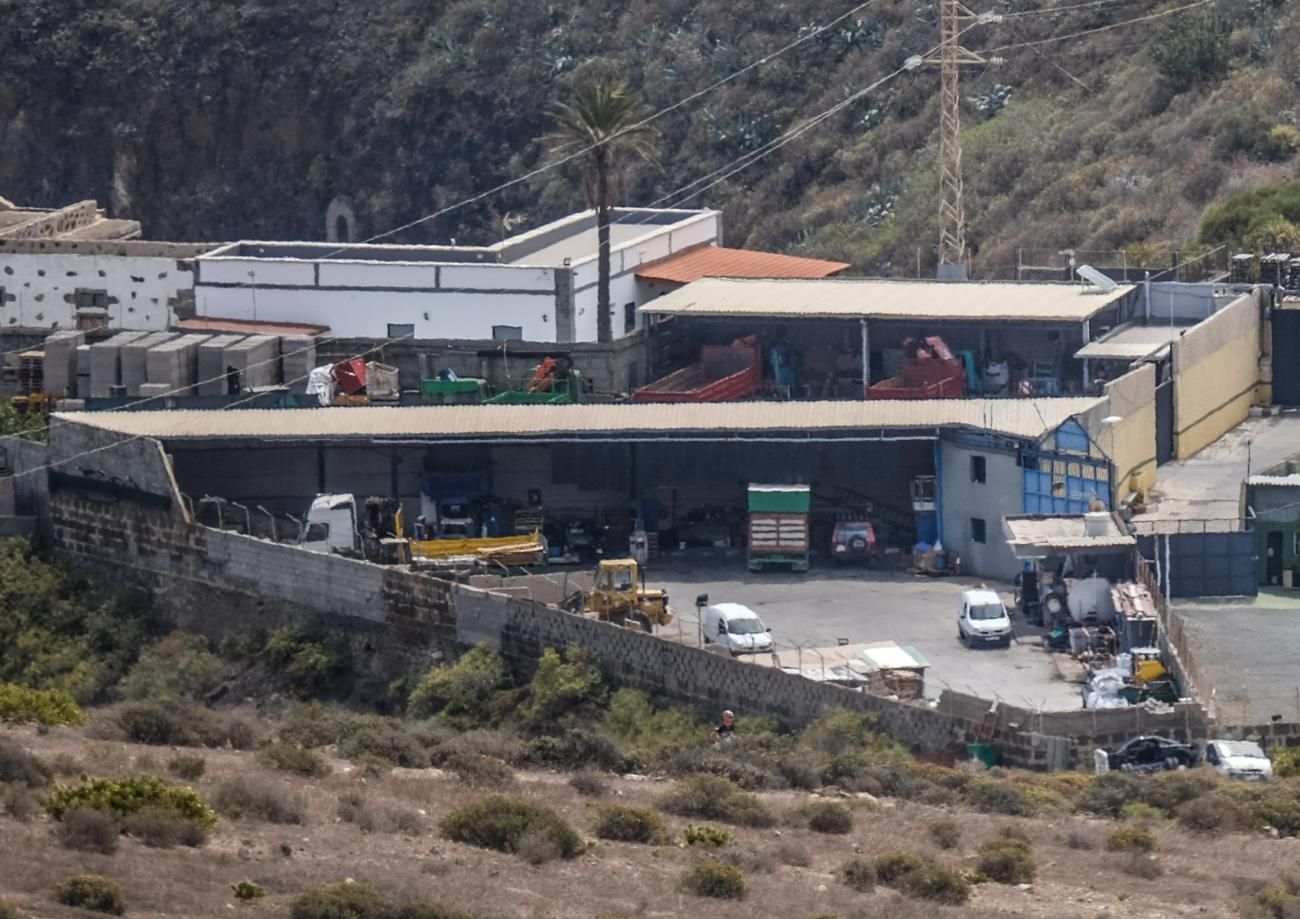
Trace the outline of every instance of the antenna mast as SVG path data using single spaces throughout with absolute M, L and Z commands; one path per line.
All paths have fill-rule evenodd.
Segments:
M 975 14 L 958 0 L 938 0 L 940 15 L 940 46 L 923 59 L 923 63 L 939 66 L 941 71 L 940 140 L 939 261 L 938 276 L 942 279 L 967 279 L 961 147 L 960 142 L 960 109 L 959 70 L 962 65 L 983 65 L 991 62 L 961 46 L 959 37 L 971 24 L 998 21 L 1001 17 L 994 14 Z

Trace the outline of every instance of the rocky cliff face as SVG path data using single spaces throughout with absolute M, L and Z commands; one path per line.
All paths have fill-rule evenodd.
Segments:
M 846 11 L 848 0 L 774 3 L 769 0 L 293 0 L 0 0 L 0 192 L 15 201 L 52 206 L 91 196 L 144 223 L 148 237 L 173 239 L 326 238 L 330 202 L 352 205 L 354 239 L 382 232 L 528 171 L 546 160 L 547 107 L 594 72 L 624 74 L 655 110 L 709 85 Z M 986 265 L 1005 265 L 1017 245 L 1114 247 L 1189 237 L 1205 203 L 1227 190 L 1290 176 L 1295 150 L 1237 136 L 1284 127 L 1276 113 L 1300 109 L 1294 6 L 1270 0 L 1223 0 L 1229 17 L 1205 25 L 1184 16 L 1087 36 L 1058 45 L 1005 51 L 1005 67 L 966 76 L 970 235 Z M 771 156 L 682 204 L 725 205 L 728 240 L 846 259 L 869 270 L 887 271 L 933 258 L 935 74 L 923 71 L 893 80 Z M 624 200 L 644 204 L 757 150 L 789 128 L 859 90 L 935 42 L 934 5 L 917 0 L 873 0 L 821 36 L 727 83 L 660 120 L 660 164 L 628 175 Z M 581 184 L 573 170 L 558 169 L 400 236 L 407 241 L 487 242 L 543 221 L 581 206 Z M 1162 9 L 1156 2 L 1100 3 L 1063 14 L 1039 15 L 1047 0 L 998 0 L 996 8 L 1031 13 L 967 36 L 975 48 L 1086 30 Z M 1202 60 L 1195 46 L 1179 52 L 1191 75 L 1154 60 L 1151 51 L 1194 26 L 1222 43 L 1224 59 Z M 1242 110 L 1259 122 L 1223 131 L 1222 119 Z

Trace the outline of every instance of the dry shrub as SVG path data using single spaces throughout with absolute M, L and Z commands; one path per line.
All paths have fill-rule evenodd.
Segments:
M 56 775 L 63 776 L 79 776 L 84 771 L 81 763 L 73 755 L 66 753 L 59 753 L 51 758 L 50 765 Z
M 68 906 L 115 915 L 123 915 L 126 911 L 125 900 L 118 885 L 109 879 L 98 875 L 83 875 L 69 878 L 60 885 L 57 894 L 58 901 Z
M 1119 868 L 1126 874 L 1147 880 L 1156 880 L 1164 874 L 1163 868 L 1156 858 L 1146 852 L 1132 851 L 1119 860 Z
M 650 809 L 613 805 L 601 807 L 595 828 L 595 833 L 598 838 L 631 843 L 651 843 L 664 836 L 664 825 L 661 817 Z
M 863 859 L 853 859 L 841 866 L 839 873 L 840 879 L 848 886 L 860 892 L 869 892 L 874 889 L 877 881 L 876 869 L 871 862 Z
M 1294 919 L 1300 915 L 1300 900 L 1297 896 L 1296 885 L 1289 883 L 1263 885 L 1251 895 L 1251 903 L 1264 919 Z
M 1251 821 L 1250 814 L 1241 804 L 1223 794 L 1213 793 L 1184 803 L 1175 811 L 1180 825 L 1196 832 L 1211 835 L 1225 833 L 1244 832 L 1250 828 Z
M 743 826 L 768 827 L 775 823 L 775 818 L 762 802 L 754 795 L 744 791 L 727 779 L 715 775 L 698 774 L 678 781 L 659 799 L 658 806 L 665 812 L 680 816 L 719 820 Z
M 85 808 L 75 808 L 65 813 L 56 830 L 62 847 L 73 850 L 111 855 L 116 851 L 119 843 L 120 829 L 118 822 L 112 815 L 100 810 Z
M 22 783 L 0 784 L 0 809 L 7 815 L 20 822 L 26 823 L 37 813 L 44 809 L 45 803 L 42 794 Z
M 1106 840 L 1106 850 L 1114 852 L 1131 852 L 1150 853 L 1155 849 L 1156 841 L 1150 830 L 1145 827 L 1135 825 L 1122 827 L 1113 831 Z
M 546 830 L 534 828 L 527 831 L 519 838 L 516 848 L 516 855 L 527 863 L 535 866 L 551 862 L 564 857 L 563 843 L 556 838 L 554 834 Z
M 695 896 L 722 899 L 743 899 L 747 891 L 743 872 L 735 866 L 716 860 L 708 859 L 689 869 L 682 875 L 681 884 L 683 890 Z
M 305 777 L 322 777 L 329 774 L 330 768 L 320 756 L 310 749 L 290 744 L 277 742 L 268 745 L 258 752 L 257 757 L 260 763 L 269 768 Z
M 359 790 L 353 789 L 345 792 L 338 797 L 337 816 L 345 822 L 353 824 L 364 832 L 399 832 L 412 836 L 419 835 L 423 830 L 423 824 L 418 814 L 413 811 L 383 807 L 370 801 Z
M 771 850 L 747 846 L 741 846 L 729 847 L 718 854 L 718 859 L 735 867 L 745 874 L 762 873 L 766 874 L 775 871 L 779 862 Z
M 370 884 L 347 882 L 322 887 L 298 896 L 292 903 L 289 913 L 290 919 L 473 919 L 469 914 L 448 908 L 436 902 L 394 902 L 382 896 Z
M 0 919 L 22 919 L 17 910 L 6 901 L 0 900 Z
M 1036 874 L 1036 863 L 1029 845 L 1022 840 L 1004 836 L 987 842 L 980 846 L 976 867 L 979 873 L 998 883 L 1012 885 L 1032 882 Z
M 966 902 L 970 895 L 970 883 L 957 871 L 911 852 L 895 851 L 878 857 L 873 865 L 879 883 L 892 888 L 911 898 L 928 900 L 957 906 Z
M 573 859 L 578 853 L 581 843 L 579 836 L 558 814 L 548 808 L 516 798 L 494 795 L 462 807 L 446 815 L 441 822 L 442 833 L 448 839 L 470 845 L 512 853 L 519 852 L 523 839 L 531 834 L 539 834 L 552 840 L 558 848 L 560 857 Z
M 802 815 L 806 820 L 808 828 L 812 831 L 825 834 L 844 835 L 851 832 L 853 828 L 853 816 L 848 807 L 841 803 L 832 801 L 819 801 L 808 804 L 801 809 Z
M 258 777 L 240 776 L 223 782 L 213 794 L 213 802 L 217 810 L 234 819 L 251 818 L 278 824 L 302 824 L 305 818 L 305 801 L 302 796 L 281 784 Z
M 476 753 L 464 752 L 454 752 L 442 763 L 442 768 L 453 773 L 461 781 L 473 787 L 500 789 L 511 787 L 515 782 L 515 773 L 506 763 L 498 759 Z
M 393 767 L 424 768 L 430 765 L 429 751 L 425 743 L 402 723 L 392 719 L 376 719 L 342 739 L 338 745 L 339 754 L 346 758 L 359 761 L 369 759 L 377 760 Z
M 182 846 L 196 848 L 201 846 L 207 841 L 208 833 L 204 827 L 192 820 L 185 819 L 174 812 L 163 808 L 147 807 L 124 818 L 121 825 L 124 831 L 148 847 L 166 849 Z
M 957 848 L 960 844 L 961 838 L 961 830 L 956 821 L 949 818 L 941 818 L 930 823 L 928 829 L 931 840 L 941 849 L 950 850 Z
M 167 763 L 168 771 L 180 778 L 190 781 L 196 780 L 203 776 L 206 770 L 206 760 L 201 756 L 185 754 L 180 754 L 171 758 Z
M 979 778 L 969 783 L 963 793 L 963 798 L 973 809 L 986 813 L 1013 816 L 1032 816 L 1035 812 L 1035 807 L 1022 787 L 1008 782 L 984 778 Z
M 773 848 L 772 853 L 777 860 L 782 864 L 794 867 L 809 867 L 812 863 L 811 854 L 805 846 L 793 840 L 784 839 Z
M 1089 851 L 1097 848 L 1097 842 L 1093 835 L 1085 829 L 1075 828 L 1068 833 L 1066 840 L 1067 847 L 1074 850 L 1083 851 Z
M 588 797 L 600 797 L 608 794 L 609 786 L 603 776 L 598 773 L 588 770 L 583 770 L 573 774 L 569 780 L 569 785 L 580 795 Z
M 6 738 L 0 738 L 0 783 L 19 783 L 32 788 L 40 788 L 49 785 L 53 771 L 48 765 L 16 743 Z

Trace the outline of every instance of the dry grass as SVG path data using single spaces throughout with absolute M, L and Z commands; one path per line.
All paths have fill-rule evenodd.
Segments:
M 478 795 L 453 776 L 431 769 L 397 769 L 369 779 L 353 764 L 327 756 L 332 773 L 320 778 L 269 776 L 251 751 L 203 750 L 208 768 L 192 785 L 210 802 L 223 784 L 243 775 L 265 779 L 298 797 L 304 823 L 295 825 L 223 818 L 203 848 L 148 849 L 139 839 L 124 835 L 114 856 L 63 849 L 52 823 L 39 814 L 26 824 L 0 815 L 0 897 L 23 915 L 73 918 L 79 914 L 54 902 L 55 888 L 70 875 L 90 873 L 108 876 L 121 885 L 131 917 L 230 917 L 231 883 L 250 877 L 266 888 L 266 896 L 238 909 L 285 917 L 298 894 L 350 878 L 371 882 L 387 897 L 406 902 L 432 898 L 482 919 L 548 919 L 555 916 L 685 916 L 703 913 L 718 919 L 751 919 L 759 915 L 963 919 L 1017 915 L 1040 919 L 1060 919 L 1107 914 L 1158 919 L 1187 915 L 1189 903 L 1211 916 L 1238 915 L 1242 895 L 1232 880 L 1249 878 L 1258 889 L 1286 875 L 1294 861 L 1294 841 L 1268 839 L 1260 834 L 1217 837 L 1187 833 L 1168 821 L 1153 828 L 1161 877 L 1151 882 L 1127 871 L 1150 871 L 1102 848 L 1112 822 L 1062 816 L 1016 819 L 1015 826 L 1031 838 L 1038 867 L 1032 895 L 997 883 L 979 885 L 966 905 L 950 906 L 906 899 L 881 885 L 863 894 L 839 881 L 842 866 L 856 858 L 869 863 L 889 850 L 908 849 L 967 870 L 974 862 L 960 854 L 999 836 L 1007 818 L 888 799 L 870 817 L 860 813 L 849 835 L 824 835 L 797 827 L 726 826 L 734 841 L 709 853 L 678 845 L 656 846 L 602 840 L 575 859 L 546 861 L 547 852 L 522 852 L 536 867 L 515 856 L 434 838 L 432 831 L 449 811 Z M 168 751 L 85 740 L 84 731 L 59 729 L 39 737 L 34 730 L 16 729 L 7 734 L 48 763 L 63 755 L 110 772 L 128 770 L 135 757 L 149 751 L 166 763 Z M 571 824 L 589 833 L 599 806 L 568 785 L 568 774 L 519 772 L 513 795 L 554 809 Z M 748 889 L 745 901 L 701 900 L 680 890 L 681 876 L 708 854 L 741 868 Z M 424 833 L 372 832 L 338 818 L 340 796 L 360 790 L 368 807 L 411 814 Z M 608 800 L 629 807 L 653 807 L 669 784 L 607 777 Z M 949 818 L 961 827 L 960 849 L 941 853 L 930 836 L 930 823 Z M 808 800 L 803 793 L 761 793 L 768 810 L 786 813 Z M 677 842 L 690 818 L 668 817 L 665 830 Z M 1069 838 L 1095 839 L 1095 848 L 1070 848 Z

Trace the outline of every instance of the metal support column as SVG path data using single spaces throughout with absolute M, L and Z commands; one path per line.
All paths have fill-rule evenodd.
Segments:
M 1089 320 L 1084 320 L 1082 324 L 1082 340 L 1083 346 L 1087 346 L 1090 342 L 1090 324 Z M 1090 385 L 1090 373 L 1089 362 L 1086 357 L 1083 361 L 1083 384 L 1086 390 Z
M 868 398 L 867 390 L 870 385 L 870 347 L 869 324 L 866 318 L 860 320 L 861 328 L 862 365 L 863 387 L 863 400 Z

